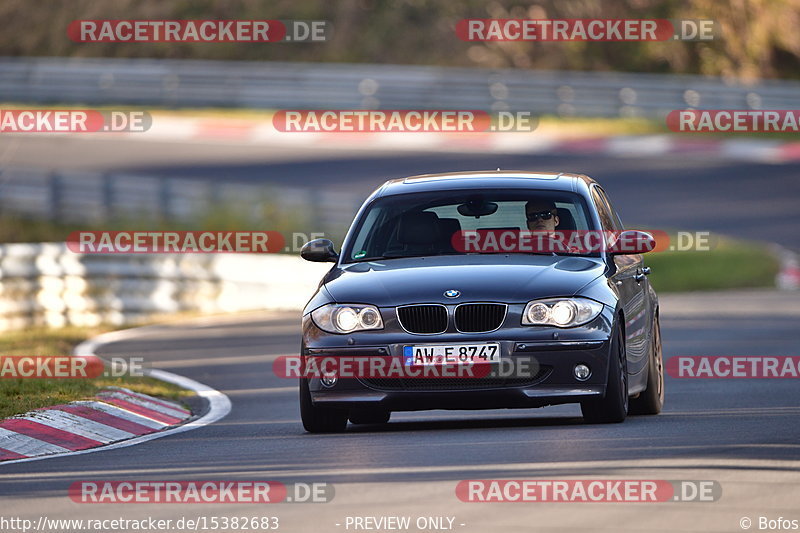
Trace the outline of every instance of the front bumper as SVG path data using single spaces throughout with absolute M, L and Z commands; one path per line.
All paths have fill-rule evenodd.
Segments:
M 566 329 L 522 326 L 504 327 L 490 333 L 470 334 L 451 332 L 433 336 L 408 334 L 385 319 L 386 329 L 345 335 L 329 334 L 316 327 L 308 314 L 303 319 L 303 357 L 389 357 L 402 359 L 403 347 L 412 344 L 454 344 L 496 342 L 500 344 L 502 359 L 512 368 L 520 368 L 519 363 L 526 364 L 531 371 L 523 375 L 515 373 L 478 378 L 384 378 L 364 377 L 339 379 L 331 388 L 323 385 L 317 377 L 308 379 L 313 404 L 344 408 L 363 408 L 396 411 L 410 411 L 434 409 L 488 409 L 533 407 L 576 402 L 605 396 L 613 315 L 610 309 L 605 309 L 594 321 L 582 327 Z M 578 381 L 572 371 L 577 364 L 586 364 L 593 372 L 586 381 Z

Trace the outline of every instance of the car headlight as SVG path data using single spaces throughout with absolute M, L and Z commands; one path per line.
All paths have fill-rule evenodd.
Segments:
M 565 328 L 578 326 L 588 323 L 599 315 L 603 308 L 603 304 L 586 298 L 553 298 L 551 299 L 533 300 L 526 305 L 522 318 L 522 325 L 547 325 Z
M 344 334 L 362 330 L 371 330 L 384 329 L 380 313 L 376 307 L 371 305 L 351 304 L 328 304 L 318 308 L 310 313 L 314 322 L 320 329 L 330 333 Z

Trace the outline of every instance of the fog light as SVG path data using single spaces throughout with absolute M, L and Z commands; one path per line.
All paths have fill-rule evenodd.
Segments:
M 585 381 L 591 377 L 591 369 L 587 365 L 583 364 L 579 364 L 574 367 L 574 375 L 577 380 L 581 381 Z
M 336 383 L 338 379 L 335 373 L 326 373 L 320 378 L 320 382 L 327 387 L 333 387 Z

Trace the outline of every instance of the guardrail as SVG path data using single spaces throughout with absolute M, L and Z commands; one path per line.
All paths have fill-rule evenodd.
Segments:
M 185 311 L 212 313 L 267 309 L 276 310 L 300 310 L 313 293 L 320 279 L 331 265 L 306 262 L 296 256 L 243 254 L 113 254 L 84 255 L 69 251 L 63 243 L 9 244 L 0 246 L 0 330 L 18 329 L 33 326 L 93 326 L 99 324 L 121 325 L 143 320 L 153 316 Z
M 534 113 L 598 117 L 631 116 L 662 117 L 672 110 L 690 107 L 712 109 L 791 109 L 800 107 L 800 82 L 775 80 L 748 85 L 713 77 L 630 73 L 475 69 L 394 65 L 131 59 L 67 58 L 0 58 L 0 101 L 102 105 L 132 105 L 174 107 L 232 107 L 305 109 L 338 108 L 406 109 L 410 108 L 530 111 Z
M 0 167 L 0 211 L 14 212 L 58 222 L 85 222 L 94 223 L 142 219 L 169 222 L 191 221 L 215 208 L 230 209 L 243 214 L 251 213 L 253 221 L 258 219 L 257 214 L 265 209 L 277 210 L 285 214 L 297 213 L 302 215 L 291 231 L 306 232 L 321 232 L 337 235 L 343 234 L 366 195 L 332 190 L 317 190 L 306 187 L 280 187 L 257 183 L 241 183 L 124 173 L 105 173 L 78 171 L 63 171 L 26 168 Z M 273 231 L 280 228 L 265 228 Z

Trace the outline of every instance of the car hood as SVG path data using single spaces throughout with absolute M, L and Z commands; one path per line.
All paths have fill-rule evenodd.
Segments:
M 510 303 L 522 303 L 538 298 L 574 295 L 580 289 L 603 274 L 606 265 L 600 260 L 594 258 L 514 254 L 494 255 L 456 255 L 397 259 L 349 264 L 333 269 L 324 281 L 325 287 L 338 303 L 366 303 L 384 307 L 416 303 L 454 303 L 478 301 L 496 301 Z M 456 290 L 461 293 L 456 299 L 443 296 L 447 290 Z

